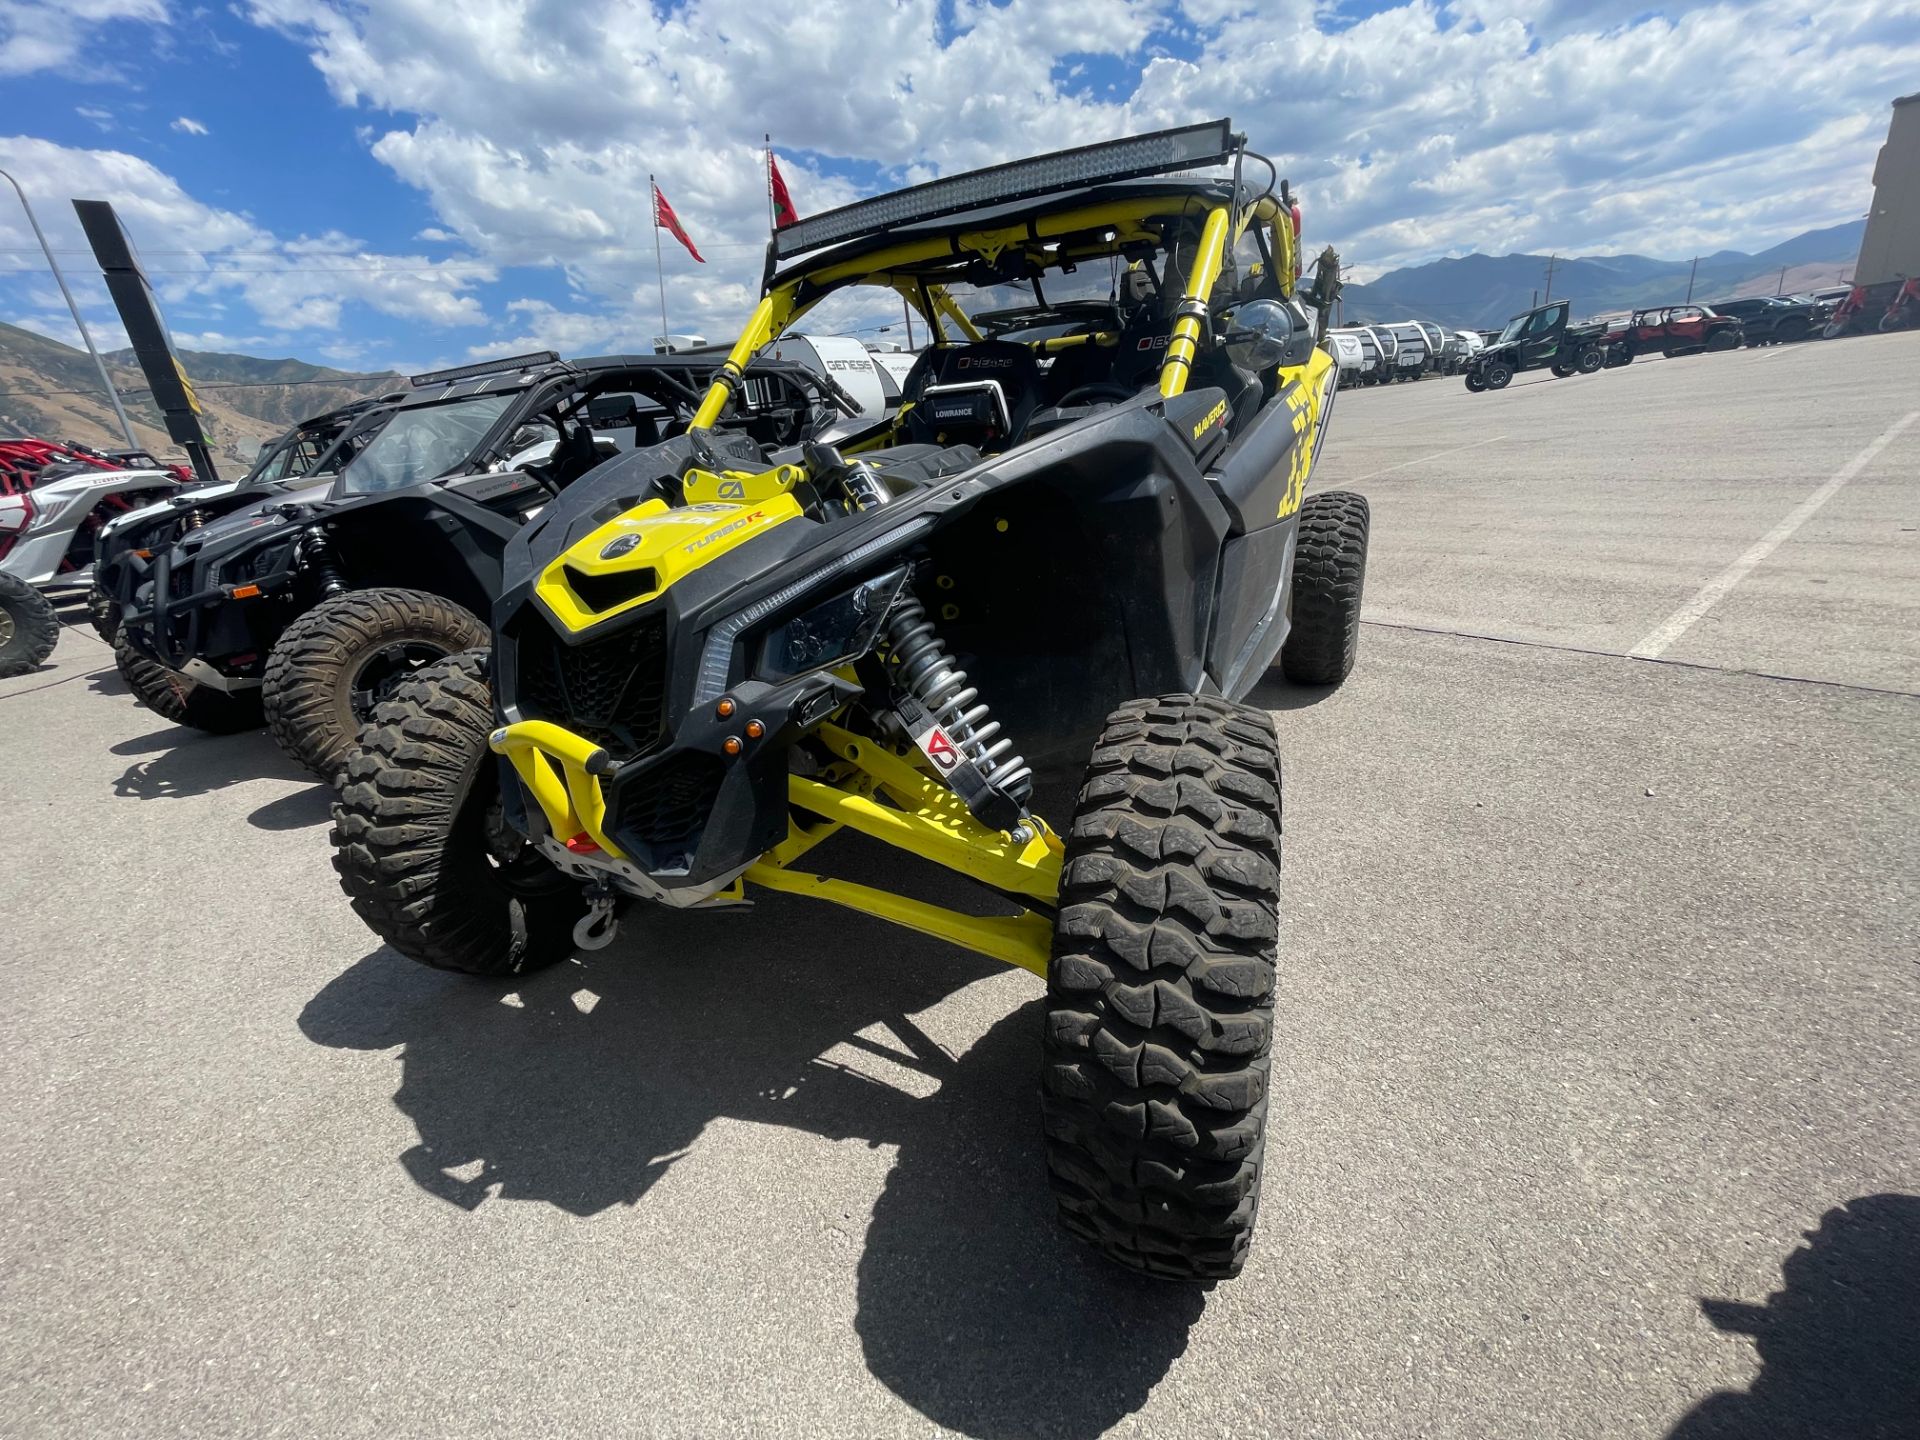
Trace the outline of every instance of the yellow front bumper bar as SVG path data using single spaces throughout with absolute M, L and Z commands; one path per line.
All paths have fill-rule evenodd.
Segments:
M 546 816 L 553 833 L 564 845 L 583 835 L 614 858 L 626 858 L 605 833 L 606 807 L 599 778 L 612 772 L 612 759 L 602 747 L 557 725 L 543 721 L 523 721 L 494 730 L 488 740 L 493 752 L 506 756 Z
M 955 793 L 908 758 L 871 739 L 827 723 L 814 732 L 839 762 L 818 778 L 790 774 L 787 795 L 795 813 L 787 838 L 756 861 L 741 878 L 765 888 L 830 901 L 1025 968 L 1045 977 L 1053 928 L 1048 915 L 1024 908 L 1014 915 L 977 916 L 857 883 L 790 868 L 796 860 L 845 827 L 955 871 L 1001 893 L 1050 905 L 1057 899 L 1063 845 L 1036 816 L 1019 836 L 991 830 L 975 819 Z M 493 731 L 489 746 L 508 758 L 563 844 L 585 837 L 613 858 L 627 858 L 606 834 L 606 804 L 600 780 L 614 768 L 603 747 L 549 722 L 524 721 Z

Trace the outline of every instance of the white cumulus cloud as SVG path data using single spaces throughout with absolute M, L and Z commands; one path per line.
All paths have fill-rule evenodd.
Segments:
M 727 330 L 757 289 L 766 227 L 760 135 L 771 128 L 802 211 L 826 209 L 868 189 L 843 177 L 882 171 L 884 185 L 1151 127 L 1229 114 L 1293 181 L 1307 208 L 1310 244 L 1334 243 L 1367 273 L 1452 252 L 1542 249 L 1671 253 L 1765 243 L 1860 213 L 1888 101 L 1920 70 L 1920 12 L 1899 0 L 1836 0 L 1815 17 L 1793 0 L 1685 5 L 1664 16 L 1628 0 L 1413 0 L 1349 24 L 1317 0 L 1026 0 L 1004 7 L 981 0 L 904 0 L 882 7 L 802 7 L 769 24 L 763 0 L 693 0 L 669 10 L 531 7 L 518 0 L 385 0 L 376 8 L 334 0 L 250 0 L 249 15 L 304 44 L 338 102 L 378 115 L 371 153 L 430 201 L 443 228 L 498 265 L 559 265 L 581 300 L 565 311 L 514 310 L 525 339 L 657 330 L 646 176 L 655 173 L 710 264 L 699 268 L 669 243 L 665 266 L 674 326 Z M 1096 100 L 1079 80 L 1091 58 L 1139 78 Z
M 27 74 L 42 70 L 69 70 L 79 62 L 88 43 L 103 26 L 166 23 L 169 17 L 165 0 L 0 0 L 0 76 Z
M 208 127 L 202 123 L 191 118 L 182 116 L 171 121 L 170 128 L 178 132 L 196 136 L 206 136 L 209 132 Z
M 487 318 L 472 289 L 497 277 L 496 268 L 484 262 L 379 252 L 340 232 L 282 238 L 240 214 L 203 203 L 146 160 L 120 151 L 72 148 L 28 137 L 0 138 L 9 169 L 30 195 L 111 199 L 163 303 L 186 302 L 211 310 L 224 298 L 238 296 L 269 331 L 336 330 L 345 305 L 357 302 L 385 315 L 436 326 L 475 325 Z M 35 207 L 55 249 L 85 256 L 89 249 L 70 205 Z M 18 210 L 0 208 L 0 248 L 25 254 L 34 242 Z M 99 304 L 105 289 L 92 267 L 72 264 L 70 279 L 85 298 Z

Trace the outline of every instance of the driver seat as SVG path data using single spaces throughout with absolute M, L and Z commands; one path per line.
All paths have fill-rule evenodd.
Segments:
M 941 434 L 976 443 L 976 422 L 955 422 L 934 416 L 932 405 L 926 401 L 927 392 L 936 387 L 997 384 L 1006 407 L 1006 433 L 997 437 L 981 436 L 1004 446 L 1021 436 L 1040 399 L 1041 375 L 1036 357 L 1027 346 L 1009 341 L 990 340 L 931 350 L 922 355 L 903 390 L 902 403 L 913 402 L 913 408 L 906 412 L 904 426 L 908 443 L 938 443 Z M 990 427 L 998 430 L 997 416 Z

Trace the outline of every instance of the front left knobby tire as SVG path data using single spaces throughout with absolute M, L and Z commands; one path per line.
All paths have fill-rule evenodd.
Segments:
M 1292 580 L 1289 633 L 1280 655 L 1284 678 L 1295 684 L 1323 686 L 1339 684 L 1351 672 L 1357 653 L 1370 527 L 1370 508 L 1365 497 L 1355 492 L 1328 491 L 1309 496 L 1301 506 Z
M 31 672 L 43 664 L 52 653 L 58 641 L 59 622 L 51 602 L 29 583 L 8 572 L 0 572 L 0 678 L 9 678 Z
M 347 758 L 333 810 L 334 867 L 353 908 L 378 935 L 402 955 L 430 967 L 480 976 L 507 976 L 545 969 L 572 954 L 574 925 L 588 912 L 583 892 L 504 823 L 500 802 L 500 766 L 487 746 L 494 719 L 485 651 L 469 651 L 428 666 L 401 683 L 392 697 L 380 704 Z
M 1270 715 L 1219 697 L 1182 694 L 1132 702 L 1113 712 L 1095 746 L 1068 835 L 1046 999 L 1043 1104 L 1049 1179 L 1063 1227 L 1121 1264 L 1160 1278 L 1201 1282 L 1233 1278 L 1245 1264 L 1255 1225 L 1266 1135 L 1279 905 L 1281 782 L 1278 742 Z
M 90 623 L 101 639 L 111 646 L 114 642 L 120 624 L 121 614 L 119 605 L 105 589 L 96 582 L 90 586 L 87 598 L 87 606 Z
M 376 706 L 412 673 L 449 655 L 486 645 L 490 636 L 484 624 L 465 608 L 437 594 L 398 588 L 377 588 L 347 592 L 327 599 L 291 622 L 273 645 L 264 673 L 263 696 L 266 720 L 282 750 L 322 780 L 332 782 L 353 746 L 359 729 L 372 715 Z

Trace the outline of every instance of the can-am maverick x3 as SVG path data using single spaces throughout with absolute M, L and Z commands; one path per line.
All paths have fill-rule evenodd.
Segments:
M 488 976 L 533 970 L 609 941 L 620 908 L 636 899 L 677 907 L 721 907 L 765 888 L 831 901 L 1024 967 L 1047 981 L 1044 1114 L 1054 1192 L 1065 1226 L 1125 1264 L 1163 1276 L 1205 1281 L 1239 1273 L 1253 1228 L 1265 1127 L 1279 900 L 1280 762 L 1272 717 L 1243 701 L 1274 665 L 1306 683 L 1337 683 L 1353 663 L 1368 531 L 1363 497 L 1304 492 L 1325 432 L 1337 375 L 1295 294 L 1298 269 L 1285 185 L 1223 120 L 958 175 L 787 225 L 772 240 L 763 297 L 685 436 L 620 457 L 562 495 L 508 545 L 490 649 L 417 671 L 361 733 L 335 806 L 336 865 L 357 912 L 392 946 L 424 964 Z M 835 447 L 773 447 L 717 432 L 751 359 L 813 306 L 853 286 L 876 292 L 876 314 L 906 298 L 936 338 L 913 368 L 897 417 Z M 844 828 L 978 881 L 1002 912 L 976 915 L 804 868 Z M 1032 756 L 1090 753 L 1065 836 L 1035 812 Z M 1219 179 L 1168 173 L 1225 166 Z

